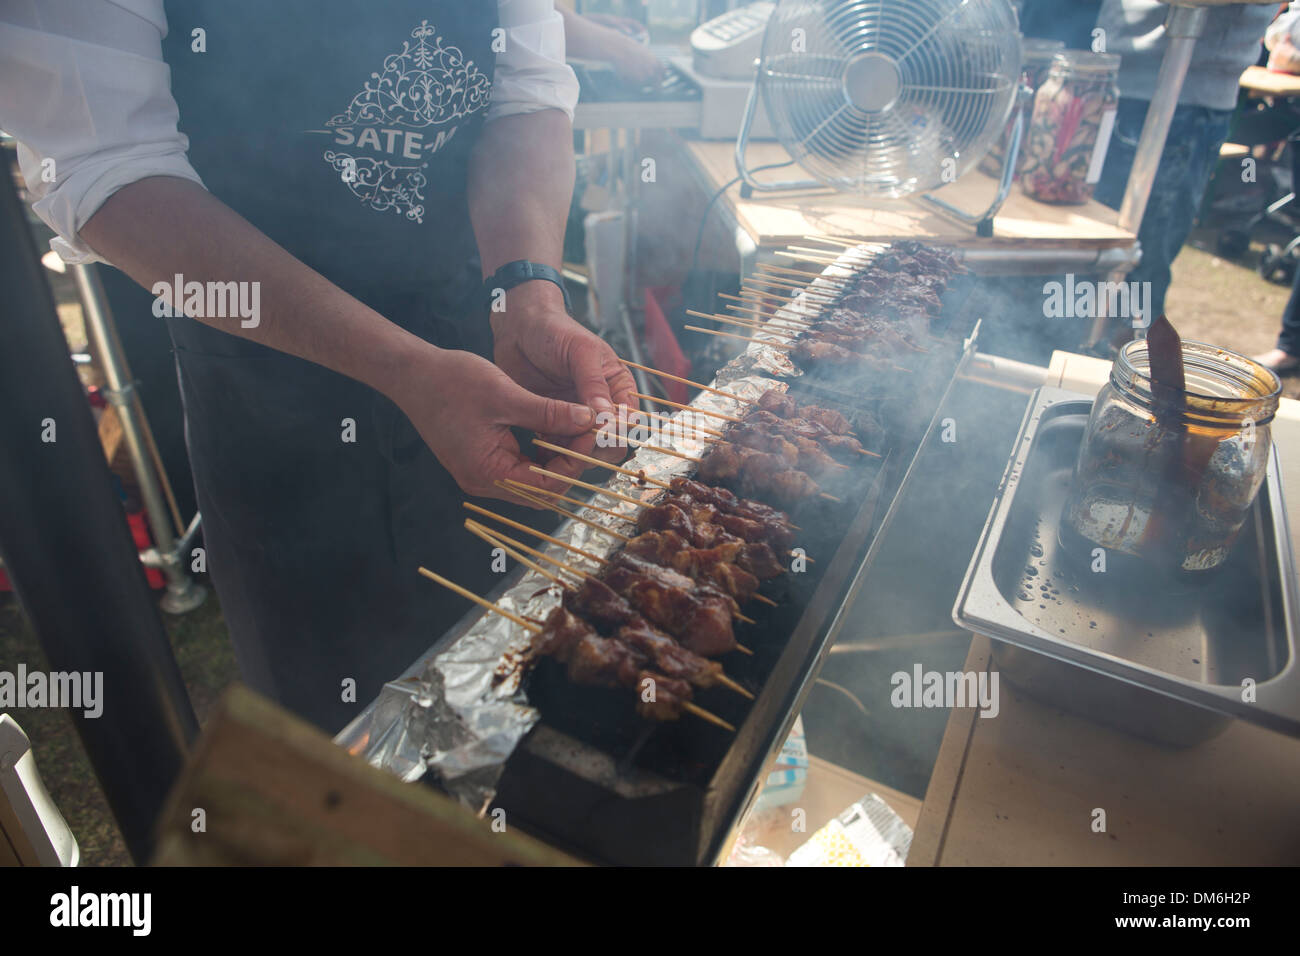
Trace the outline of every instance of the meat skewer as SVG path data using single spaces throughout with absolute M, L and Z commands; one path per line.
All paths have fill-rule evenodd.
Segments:
M 740 335 L 719 330 L 686 325 L 685 329 L 711 335 L 736 339 L 787 351 L 801 364 L 824 362 L 847 365 L 852 364 L 863 366 L 877 374 L 889 372 L 911 372 L 912 370 L 894 364 L 885 359 L 849 350 L 838 344 L 818 340 L 789 343 Z
M 591 557 L 604 567 L 605 580 L 634 604 L 649 620 L 675 634 L 689 647 L 707 656 L 728 652 L 737 646 L 731 623 L 733 619 L 752 624 L 757 622 L 740 612 L 734 598 L 713 585 L 696 581 L 670 569 L 662 568 L 621 551 L 606 559 Z M 589 553 L 469 502 L 462 502 L 467 509 L 588 556 Z
M 689 683 L 637 667 L 638 662 L 633 654 L 622 645 L 601 640 L 587 624 L 559 607 L 540 625 L 503 609 L 457 584 L 421 566 L 420 574 L 491 611 L 507 618 L 542 639 L 534 644 L 538 652 L 562 659 L 571 678 L 576 683 L 629 688 L 639 692 L 645 679 L 654 681 L 655 701 L 642 702 L 638 693 L 637 711 L 643 716 L 659 720 L 675 719 L 683 710 L 733 732 L 735 727 L 691 701 L 691 689 Z
M 600 580 L 590 574 L 508 536 L 502 532 L 479 525 L 491 534 L 499 541 L 509 545 L 523 552 L 550 563 L 576 578 L 580 586 L 587 582 Z M 733 648 L 748 656 L 752 656 L 752 650 L 738 643 L 734 643 Z M 640 615 L 629 604 L 624 615 L 627 621 L 632 621 L 631 615 Z
M 738 566 L 736 559 L 744 546 L 743 541 L 727 542 L 712 548 L 692 548 L 689 541 L 674 532 L 664 532 L 669 538 L 662 538 L 652 531 L 640 534 L 635 538 L 619 534 L 629 552 L 698 580 L 713 584 L 729 594 L 740 604 L 751 599 L 776 607 L 777 603 L 756 591 L 760 580 L 747 569 Z M 532 503 L 583 523 L 591 523 L 579 516 L 550 502 L 544 501 L 523 490 L 515 490 L 516 494 Z M 632 519 L 610 512 L 623 520 Z M 600 531 L 608 529 L 593 523 Z
M 656 446 L 641 446 L 698 464 L 706 481 L 741 479 L 747 487 L 769 492 L 783 502 L 794 503 L 813 497 L 821 497 L 840 504 L 841 499 L 821 491 L 819 485 L 808 475 L 790 467 L 780 456 L 756 452 L 750 449 L 727 445 L 714 448 L 708 455 L 700 458 Z M 669 485 L 659 480 L 550 443 L 534 438 L 533 442 L 540 447 L 601 467 L 607 468 L 668 489 Z
M 511 557 L 559 585 L 564 592 L 565 607 L 592 623 L 600 631 L 600 621 L 582 613 L 582 608 L 594 606 L 598 599 L 606 608 L 619 605 L 616 624 L 602 633 L 604 638 L 626 644 L 649 658 L 655 668 L 672 678 L 685 680 L 697 689 L 708 689 L 715 686 L 723 686 L 752 700 L 754 695 L 725 675 L 721 665 L 691 652 L 667 635 L 656 630 L 606 585 L 593 578 L 584 577 L 578 586 L 571 586 L 535 563 L 508 544 L 511 539 L 467 518 L 466 528 L 487 542 L 502 549 Z
M 732 532 L 752 546 L 766 542 L 774 553 L 788 549 L 788 542 L 783 548 L 778 541 L 793 542 L 793 532 L 799 530 L 797 526 L 787 521 L 783 526 L 773 520 L 765 524 L 758 518 L 752 519 L 752 523 L 740 514 L 733 514 L 727 518 Z M 672 501 L 661 499 L 655 502 L 639 500 L 605 487 L 570 478 L 534 465 L 529 468 L 533 472 L 586 489 L 598 494 L 629 502 L 646 511 Z M 721 495 L 734 496 L 722 489 L 712 489 L 708 486 L 681 477 L 673 479 L 674 483 L 684 483 L 680 487 L 694 486 Z M 688 530 L 684 535 L 697 546 L 712 546 L 717 543 L 714 539 L 696 540 Z M 644 515 L 636 522 L 641 530 L 656 530 L 651 525 L 643 524 Z M 749 502 L 745 499 L 734 499 L 744 504 L 762 507 L 759 502 Z M 745 564 L 747 569 L 761 577 L 764 575 Z M 814 558 L 804 555 L 804 560 L 812 563 Z M 784 516 L 773 509 L 769 509 L 774 514 Z
M 692 686 L 689 681 L 648 669 L 649 657 L 630 643 L 600 637 L 590 624 L 561 604 L 551 612 L 538 634 L 537 653 L 554 658 L 564 664 L 569 678 L 575 683 L 632 690 L 637 696 L 636 710 L 639 715 L 653 720 L 664 721 L 676 719 L 681 711 L 696 713 L 733 732 L 734 726 L 691 703 Z M 645 701 L 643 692 L 648 687 L 654 687 L 653 700 Z

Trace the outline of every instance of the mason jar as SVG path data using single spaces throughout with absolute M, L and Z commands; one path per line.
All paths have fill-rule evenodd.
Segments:
M 1186 341 L 1182 345 L 1186 392 L 1181 401 L 1153 394 L 1146 339 L 1130 342 L 1122 350 L 1092 408 L 1060 525 L 1060 542 L 1065 550 L 1085 558 L 1095 548 L 1137 559 L 1145 565 L 1176 573 L 1207 571 L 1224 563 L 1264 480 L 1271 444 L 1270 424 L 1278 407 L 1281 386 L 1276 374 L 1248 358 L 1208 344 Z
M 1080 204 L 1090 200 L 1102 171 L 1118 107 L 1119 91 L 1117 81 L 1120 56 L 1070 50 L 1056 54 L 1046 80 L 1037 91 L 1020 173 L 1022 190 L 1028 195 L 1045 203 Z
M 1066 48 L 1063 41 L 1022 37 L 1022 68 L 1021 83 L 1027 86 L 1032 93 L 1036 93 L 1048 75 L 1055 56 Z M 977 168 L 995 178 L 1000 177 L 1006 149 L 1010 141 L 1011 132 L 1018 117 L 1023 115 L 1025 125 L 1022 136 L 1022 145 L 1015 177 L 1019 177 L 1023 165 L 1025 148 L 1028 142 L 1028 130 L 1033 108 L 1033 96 L 1029 96 L 1022 104 L 1019 97 L 1004 129 L 1003 136 L 996 140 Z

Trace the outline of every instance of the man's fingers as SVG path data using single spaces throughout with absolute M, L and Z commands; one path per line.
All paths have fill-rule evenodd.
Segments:
M 638 401 L 633 394 L 638 391 L 635 379 L 628 368 L 614 357 L 612 365 L 607 365 L 606 371 L 607 381 L 610 393 L 616 405 L 624 405 L 634 410 L 639 408 Z
M 577 345 L 571 355 L 570 370 L 574 388 L 580 400 L 597 413 L 614 413 L 615 405 L 606 375 L 604 351 L 609 347 L 594 337 Z
M 569 436 L 579 435 L 595 426 L 595 416 L 588 406 L 540 396 L 511 383 L 499 411 L 503 423 L 524 428 L 542 434 Z

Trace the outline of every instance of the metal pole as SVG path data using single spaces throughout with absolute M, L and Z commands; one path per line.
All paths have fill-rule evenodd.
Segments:
M 1139 233 L 1174 114 L 1197 40 L 1203 32 L 1208 14 L 1208 8 L 1172 5 L 1166 20 L 1165 29 L 1168 42 L 1136 151 L 1117 223 L 1120 228 L 1135 235 Z M 1099 312 L 1091 331 L 1089 343 L 1096 343 L 1105 334 L 1108 316 Z M 1117 272 L 1108 277 L 1112 281 L 1122 281 L 1125 274 Z M 1141 330 L 1136 330 L 1137 336 L 1145 333 Z
M 197 723 L 112 483 L 93 419 L 56 318 L 56 311 L 15 189 L 7 176 L 0 193 L 0 286 L 5 289 L 3 344 L 0 355 L 0 550 L 22 604 L 40 639 L 50 667 L 57 672 L 99 675 L 101 716 L 88 717 L 84 708 L 72 708 L 71 715 L 133 858 L 142 863 L 151 854 L 155 821 L 197 730 Z
M 1118 221 L 1120 228 L 1136 234 L 1140 229 L 1152 187 L 1160 163 L 1168 133 L 1197 40 L 1203 32 L 1208 13 L 1205 7 L 1172 6 L 1165 25 L 1168 43 L 1136 152 Z
M 142 409 L 99 277 L 92 266 L 74 265 L 72 269 L 81 298 L 87 331 L 109 384 L 104 396 L 117 411 L 155 546 L 149 565 L 158 567 L 166 578 L 166 590 L 160 601 L 161 610 L 174 614 L 185 613 L 203 604 L 207 590 L 187 575 L 160 482 L 160 477 L 153 467 L 147 444 L 148 437 Z

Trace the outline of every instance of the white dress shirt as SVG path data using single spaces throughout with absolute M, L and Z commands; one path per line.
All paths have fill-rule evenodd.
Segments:
M 50 245 L 68 262 L 91 262 L 100 259 L 79 238 L 79 229 L 117 189 L 146 177 L 168 175 L 203 184 L 187 159 L 188 139 L 178 131 L 178 109 L 170 91 L 170 71 L 162 57 L 162 39 L 168 33 L 162 0 L 0 0 L 0 128 L 18 140 L 18 160 L 37 214 L 57 235 Z M 563 21 L 551 0 L 498 0 L 499 24 L 505 31 L 505 49 L 497 55 L 488 122 L 510 115 L 557 108 L 572 117 L 578 94 L 577 80 L 564 60 Z

